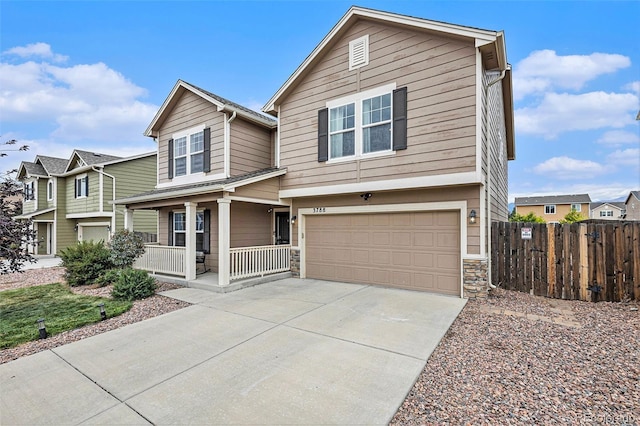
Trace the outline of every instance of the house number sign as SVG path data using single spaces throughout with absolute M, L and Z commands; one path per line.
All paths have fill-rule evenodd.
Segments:
M 313 209 L 313 213 L 324 213 L 326 212 L 326 208 L 324 207 L 314 207 Z

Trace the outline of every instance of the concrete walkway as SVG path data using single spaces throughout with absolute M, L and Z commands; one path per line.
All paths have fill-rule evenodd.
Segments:
M 194 303 L 190 307 L 8 363 L 0 366 L 0 424 L 358 424 L 387 424 L 414 383 L 430 355 L 466 302 L 461 299 L 407 291 L 312 280 L 286 279 L 226 294 L 219 294 L 188 288 L 169 291 L 165 295 Z

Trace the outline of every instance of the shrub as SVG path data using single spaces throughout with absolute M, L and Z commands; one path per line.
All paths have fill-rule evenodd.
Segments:
M 73 246 L 61 250 L 60 255 L 62 262 L 62 266 L 66 268 L 65 278 L 70 286 L 76 286 L 90 284 L 94 282 L 106 271 L 113 267 L 108 248 L 104 246 L 103 242 L 83 241 Z
M 102 287 L 116 282 L 122 273 L 122 269 L 110 269 L 104 272 L 99 276 L 95 283 L 98 284 Z
M 129 268 L 123 270 L 115 283 L 111 294 L 114 299 L 119 300 L 125 300 L 130 301 L 142 299 L 149 297 L 155 294 L 156 286 L 155 279 L 152 277 L 145 271 Z
M 145 251 L 144 241 L 140 236 L 135 233 L 125 229 L 123 229 L 118 231 L 113 235 L 109 244 L 111 251 L 111 259 L 114 265 L 119 268 L 127 268 L 132 266 L 136 259 L 142 255 Z

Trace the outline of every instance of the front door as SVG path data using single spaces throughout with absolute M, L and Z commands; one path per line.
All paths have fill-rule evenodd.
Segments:
M 275 236 L 276 244 L 289 244 L 290 242 L 289 212 L 275 212 Z

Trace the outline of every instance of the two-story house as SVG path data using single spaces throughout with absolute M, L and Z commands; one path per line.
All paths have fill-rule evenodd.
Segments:
M 607 202 L 594 202 L 590 204 L 590 218 L 600 220 L 622 220 L 625 209 L 625 205 L 624 202 L 619 202 L 609 201 Z
M 37 245 L 33 248 L 34 254 L 55 254 L 65 248 L 84 240 L 108 240 L 113 232 L 124 227 L 124 213 L 112 204 L 115 198 L 146 190 L 156 186 L 156 152 L 125 158 L 79 150 L 75 150 L 69 159 L 50 157 L 38 155 L 33 162 L 22 162 L 18 170 L 17 179 L 23 182 L 25 198 L 22 214 L 15 219 L 32 219 L 37 236 Z M 157 234 L 157 214 L 153 212 L 138 212 L 135 231 Z
M 158 184 L 156 190 L 116 201 L 129 211 L 148 208 L 160 211 L 160 245 L 180 246 L 179 273 L 188 280 L 195 276 L 196 251 L 208 252 L 207 266 L 216 272 L 219 287 L 239 277 L 265 273 L 283 253 L 277 243 L 285 243 L 293 273 L 301 277 L 380 285 L 462 296 L 464 291 L 486 286 L 490 268 L 490 221 L 507 219 L 507 161 L 515 158 L 511 77 L 503 33 L 355 7 L 351 8 L 262 109 L 277 119 L 270 119 L 183 81 L 178 82 L 145 133 L 158 141 Z
M 539 196 L 523 197 L 515 197 L 515 204 L 516 213 L 526 215 L 532 212 L 536 215 L 543 218 L 547 223 L 559 223 L 566 215 L 572 211 L 576 211 L 586 218 L 589 218 L 591 200 L 589 194 L 571 194 L 569 195 Z
M 623 216 L 624 220 L 640 220 L 640 191 L 630 191 L 624 203 L 624 212 Z

